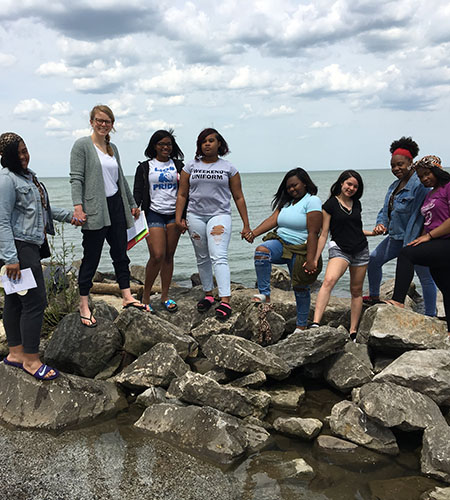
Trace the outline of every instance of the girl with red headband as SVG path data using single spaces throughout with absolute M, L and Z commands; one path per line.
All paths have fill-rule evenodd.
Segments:
M 390 147 L 391 156 L 391 168 L 393 175 L 398 178 L 389 186 L 383 206 L 378 215 L 374 233 L 387 235 L 371 254 L 368 268 L 369 290 L 370 295 L 363 297 L 365 303 L 371 305 L 379 302 L 380 285 L 382 280 L 382 266 L 387 262 L 398 257 L 401 249 L 420 235 L 423 225 L 423 217 L 420 212 L 420 208 L 429 189 L 422 185 L 412 166 L 414 157 L 418 154 L 419 148 L 416 142 L 410 137 L 403 137 L 393 142 Z M 436 312 L 436 286 L 431 276 L 429 268 L 418 265 L 414 268 L 420 281 L 422 288 L 426 315 L 435 316 Z

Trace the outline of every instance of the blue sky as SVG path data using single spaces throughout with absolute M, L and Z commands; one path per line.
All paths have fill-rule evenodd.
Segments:
M 110 105 L 116 116 L 116 133 L 112 139 L 119 147 L 125 172 L 132 175 L 152 133 L 159 128 L 173 127 L 187 159 L 194 155 L 196 137 L 204 127 L 215 126 L 225 135 L 232 152 L 229 159 L 243 172 L 287 170 L 299 165 L 309 170 L 389 168 L 389 143 L 403 135 L 411 135 L 419 143 L 421 155 L 438 154 L 446 167 L 450 151 L 447 135 L 450 106 L 450 5 L 446 1 L 385 0 L 295 1 L 288 0 L 159 1 L 132 0 L 63 1 L 22 0 L 0 0 L 0 50 L 1 94 L 0 132 L 15 131 L 24 137 L 31 154 L 31 167 L 42 176 L 68 176 L 70 148 L 77 137 L 89 134 L 88 112 L 98 102 Z

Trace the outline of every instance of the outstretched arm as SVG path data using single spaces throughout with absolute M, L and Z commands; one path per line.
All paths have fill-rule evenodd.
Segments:
M 232 177 L 230 178 L 229 183 L 230 189 L 237 208 L 243 223 L 243 228 L 241 232 L 241 237 L 244 238 L 251 232 L 249 224 L 248 214 L 245 200 L 244 195 L 242 190 L 241 179 L 239 173 L 237 173 Z

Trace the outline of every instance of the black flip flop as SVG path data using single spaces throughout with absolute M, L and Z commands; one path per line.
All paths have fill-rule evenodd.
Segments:
M 82 325 L 88 328 L 93 328 L 97 327 L 97 321 L 94 322 L 93 319 L 93 312 L 92 314 L 91 312 L 90 317 L 85 317 L 80 315 L 80 321 Z M 83 323 L 82 319 L 83 320 L 90 321 L 91 324 L 90 325 Z

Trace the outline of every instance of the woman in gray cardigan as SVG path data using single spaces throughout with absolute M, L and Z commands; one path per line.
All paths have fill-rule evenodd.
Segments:
M 148 307 L 135 300 L 131 294 L 130 285 L 129 259 L 127 255 L 127 229 L 133 226 L 135 218 L 139 217 L 139 212 L 123 173 L 118 151 L 115 145 L 110 143 L 110 134 L 114 124 L 114 114 L 108 106 L 98 105 L 93 108 L 90 114 L 90 123 L 93 131 L 91 136 L 84 137 L 76 141 L 71 152 L 71 161 L 70 178 L 74 208 L 74 217 L 81 222 L 86 221 L 83 227 L 83 257 L 78 279 L 80 298 L 80 318 L 83 325 L 91 328 L 97 326 L 97 322 L 89 308 L 88 298 L 93 278 L 99 263 L 104 241 L 108 242 L 116 276 L 122 295 L 124 308 L 133 307 L 149 312 Z

